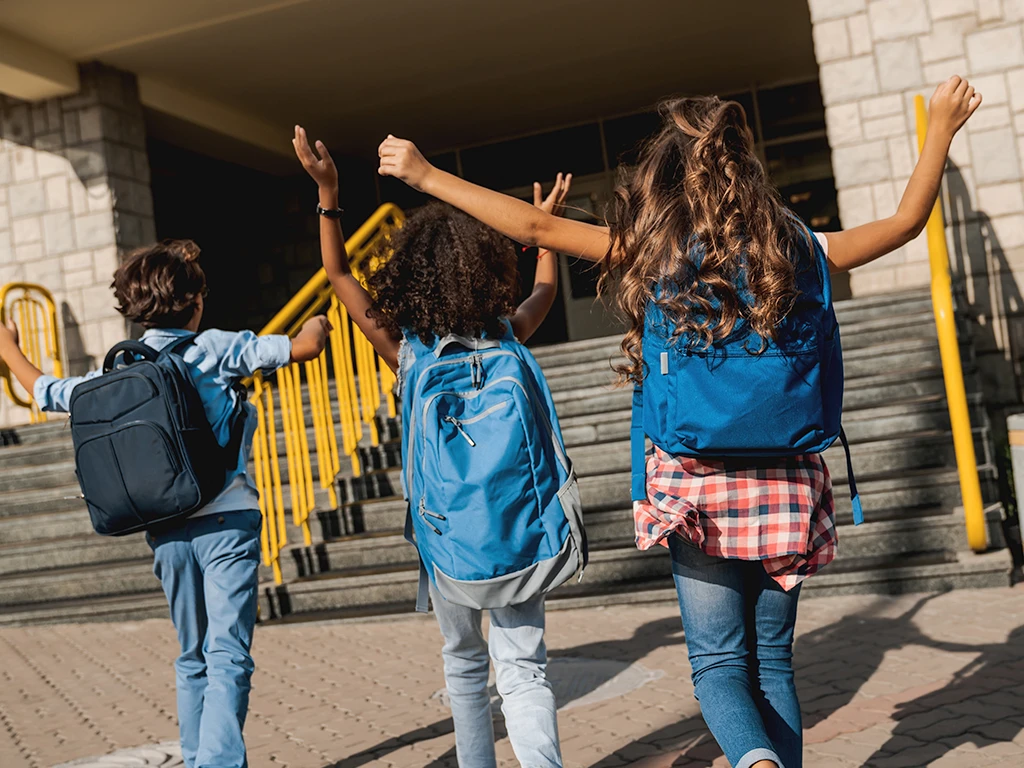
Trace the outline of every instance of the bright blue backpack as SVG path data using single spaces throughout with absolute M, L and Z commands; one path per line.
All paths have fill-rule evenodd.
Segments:
M 414 359 L 403 372 L 403 485 L 409 505 L 405 537 L 418 548 L 421 568 L 417 611 L 427 609 L 427 577 L 447 601 L 478 609 L 512 606 L 554 589 L 587 565 L 587 546 L 575 473 L 565 450 L 549 387 L 534 357 L 515 339 L 507 323 L 504 337 L 475 339 L 449 335 L 428 346 L 412 333 L 405 336 Z
M 840 333 L 832 301 L 828 259 L 816 237 L 806 232 L 808 246 L 802 248 L 797 273 L 798 298 L 780 325 L 776 340 L 763 344 L 741 319 L 729 336 L 707 347 L 685 334 L 673 338 L 673 327 L 655 301 L 646 308 L 642 348 L 646 379 L 634 389 L 631 436 L 632 499 L 646 499 L 645 435 L 657 446 L 670 455 L 706 458 L 780 457 L 823 452 L 839 438 L 845 448 L 855 524 L 864 520 L 841 420 L 844 376 Z

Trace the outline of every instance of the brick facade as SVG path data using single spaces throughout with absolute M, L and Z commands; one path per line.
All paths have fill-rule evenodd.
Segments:
M 972 330 L 987 396 L 993 404 L 1012 405 L 1020 402 L 1020 371 L 1024 346 L 1024 185 L 1024 0 L 809 0 L 842 226 L 851 227 L 893 213 L 911 174 L 917 153 L 913 98 L 918 93 L 928 96 L 937 84 L 952 74 L 966 75 L 984 96 L 983 105 L 953 143 L 944 188 L 945 211 L 951 263 L 959 297 L 974 321 Z M 928 255 L 923 235 L 907 247 L 851 274 L 851 290 L 857 296 L 929 285 Z
M 39 103 L 27 103 L 0 95 L 0 284 L 22 280 L 40 283 L 55 293 L 63 323 L 68 369 L 77 374 L 95 365 L 107 348 L 125 337 L 126 324 L 116 312 L 109 285 L 122 251 L 155 239 L 144 122 L 134 76 L 95 63 L 82 67 L 80 93 Z M 24 413 L 9 406 L 5 398 L 0 398 L 0 424 L 16 423 Z

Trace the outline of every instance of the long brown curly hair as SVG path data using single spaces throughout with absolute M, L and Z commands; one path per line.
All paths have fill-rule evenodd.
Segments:
M 517 257 L 512 242 L 497 232 L 455 208 L 439 202 L 431 202 L 411 214 L 402 226 L 380 244 L 382 258 L 370 259 L 378 265 L 368 277 L 367 287 L 375 302 L 368 315 L 396 339 L 408 329 L 429 345 L 436 336 L 451 334 L 475 337 L 485 334 L 497 335 L 502 333 L 501 319 L 515 312 L 518 290 Z
M 644 376 L 641 342 L 648 302 L 656 301 L 678 338 L 685 334 L 691 342 L 707 347 L 731 334 L 740 322 L 765 345 L 797 297 L 794 255 L 799 230 L 755 153 L 753 137 L 741 104 L 711 96 L 671 99 L 659 105 L 663 128 L 643 145 L 638 164 L 626 174 L 615 194 L 610 224 L 610 249 L 604 260 L 601 289 L 607 292 L 615 279 L 614 302 L 630 326 L 621 346 L 628 360 L 615 368 L 622 378 L 640 383 Z

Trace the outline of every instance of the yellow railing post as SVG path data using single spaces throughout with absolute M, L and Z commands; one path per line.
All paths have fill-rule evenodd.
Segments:
M 953 307 L 949 261 L 940 196 L 936 201 L 927 224 L 927 238 L 931 276 L 931 291 L 951 426 L 958 469 L 961 494 L 965 515 L 968 544 L 975 551 L 983 551 L 988 548 L 988 538 L 970 420 Z M 917 95 L 915 101 L 918 148 L 923 149 L 927 131 L 928 116 L 923 96 Z
M 295 335 L 309 318 L 325 311 L 333 327 L 327 352 L 303 365 L 290 364 L 276 374 L 278 398 L 275 405 L 272 385 L 259 376 L 253 378 L 254 396 L 258 424 L 253 447 L 256 484 L 260 491 L 260 506 L 265 522 L 261 543 L 265 565 L 272 567 L 275 583 L 282 583 L 281 554 L 287 543 L 286 513 L 281 461 L 287 461 L 291 523 L 301 530 L 304 545 L 313 543 L 308 521 L 317 501 L 312 459 L 315 450 L 319 484 L 332 508 L 338 505 L 335 483 L 343 454 L 349 457 L 354 477 L 362 470 L 359 454 L 360 441 L 368 430 L 372 444 L 378 443 L 375 417 L 383 401 L 381 387 L 388 393 L 388 413 L 394 417 L 395 405 L 390 391 L 395 379 L 335 296 L 324 270 L 320 269 L 259 333 Z M 368 257 L 379 256 L 379 246 L 387 243 L 388 233 L 403 222 L 403 213 L 391 204 L 382 206 L 346 243 L 353 272 L 360 281 Z M 285 455 L 279 455 L 275 415 L 280 414 Z M 303 371 L 309 400 L 305 402 L 302 392 Z M 331 393 L 329 375 L 335 376 L 335 393 Z M 307 433 L 308 424 L 312 425 L 312 440 Z

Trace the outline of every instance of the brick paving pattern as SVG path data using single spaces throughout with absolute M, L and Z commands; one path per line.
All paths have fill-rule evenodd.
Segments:
M 796 655 L 806 732 L 805 765 L 809 768 L 952 766 L 959 768 L 1018 768 L 1024 764 L 1024 587 L 885 598 L 867 596 L 809 599 L 802 604 Z M 255 651 L 257 665 L 247 734 L 252 768 L 350 768 L 390 766 L 455 766 L 452 731 L 441 690 L 440 638 L 432 618 L 411 616 L 374 621 L 273 626 L 258 630 Z M 166 744 L 176 736 L 172 666 L 176 639 L 168 621 L 0 629 L 0 767 L 41 768 L 118 752 L 117 756 L 82 766 L 177 765 L 174 749 Z M 550 612 L 549 645 L 562 708 L 560 722 L 566 766 L 604 768 L 626 765 L 722 768 L 727 765 L 705 728 L 692 694 L 684 642 L 675 605 L 665 603 Z M 516 766 L 507 738 L 501 738 L 497 750 L 502 766 Z

